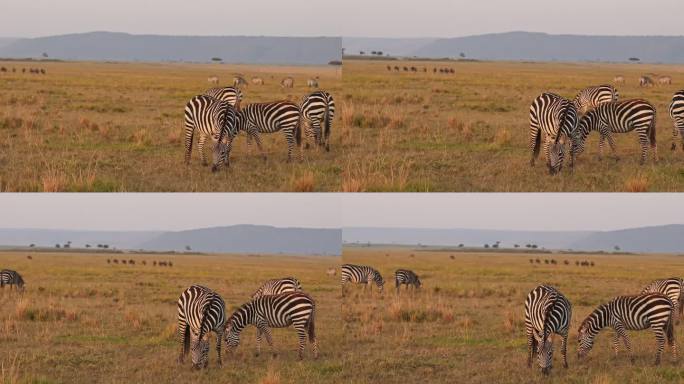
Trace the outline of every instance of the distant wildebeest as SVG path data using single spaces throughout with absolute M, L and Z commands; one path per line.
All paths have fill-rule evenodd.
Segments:
M 394 70 L 398 72 L 400 71 L 400 68 L 398 66 L 394 66 Z
M 40 69 L 40 73 L 42 74 L 46 74 L 46 70 L 44 69 Z
M 589 266 L 589 262 L 585 260 L 586 261 L 582 261 L 581 263 L 581 266 Z
M 252 77 L 251 82 L 255 85 L 264 85 L 264 82 L 262 78 L 260 77 Z
M 233 77 L 233 85 L 234 87 L 247 86 L 247 82 L 244 78 L 244 77 L 240 75 L 237 75 Z
M 661 85 L 671 85 L 672 83 L 672 78 L 669 76 L 660 76 L 658 79 L 658 83 Z
M 173 267 L 173 262 L 169 261 L 168 264 L 169 267 Z
M 219 79 L 218 76 L 211 76 L 207 78 L 207 81 L 212 84 L 217 84 L 219 83 Z
M 12 69 L 13 74 L 14 73 L 16 73 L 16 69 L 14 66 Z
M 434 68 L 433 69 L 433 73 L 437 73 L 437 71 L 438 71 L 436 67 Z
M 564 260 L 564 264 L 567 265 L 571 264 L 570 263 L 568 260 Z
M 318 80 L 317 78 L 311 78 L 307 80 L 307 87 L 313 88 L 317 88 L 319 87 Z
M 25 73 L 26 72 L 26 68 L 22 68 L 22 73 Z
M 549 264 L 549 260 L 548 259 L 544 259 L 544 263 L 547 264 Z
M 393 68 L 389 65 L 387 65 L 386 69 L 387 67 L 387 71 L 391 71 L 392 69 Z
M 534 260 L 533 259 L 529 259 L 530 264 L 533 264 L 534 262 Z
M 593 261 L 592 261 L 589 263 L 592 268 L 594 265 L 595 265 Z
M 146 261 L 143 260 L 142 263 L 142 265 L 146 266 L 147 262 L 146 264 Z
M 32 260 L 33 259 L 31 255 L 27 255 L 27 259 L 30 260 Z
M 116 264 L 120 263 L 119 262 L 118 259 L 113 259 L 113 263 Z
M 417 72 L 417 68 L 414 66 L 413 66 L 410 68 L 411 72 Z
M 427 68 L 425 67 L 423 67 L 423 72 L 426 73 L 427 72 Z
M 111 259 L 107 259 L 107 263 L 110 264 L 111 264 Z
M 153 261 L 153 266 L 157 266 L 157 261 Z
M 336 268 L 328 268 L 326 272 L 327 275 L 330 276 L 336 276 L 337 270 L 336 272 Z
M 160 261 L 156 264 L 158 264 L 158 266 L 166 266 L 166 262 L 162 261 Z
M 403 69 L 403 71 L 408 72 L 409 71 L 408 67 L 404 66 Z
M 127 260 L 123 259 L 122 261 L 121 259 L 121 263 L 125 265 L 126 263 L 127 265 Z
M 613 82 L 617 84 L 623 84 L 625 83 L 625 79 L 624 76 L 620 75 L 618 75 L 613 78 Z
M 283 79 L 282 79 L 280 84 L 282 88 L 293 88 L 294 86 L 294 79 L 291 77 L 287 77 Z
M 579 261 L 575 261 L 575 265 L 578 266 L 580 265 L 580 262 Z
M 553 258 L 550 262 L 552 263 L 550 264 L 556 265 L 557 263 L 558 262 L 554 259 Z
M 411 255 L 410 253 L 410 257 L 413 258 L 416 256 L 412 253 Z
M 4 67 L 0 67 L 0 72 L 7 72 L 7 69 Z
M 639 86 L 642 87 L 652 87 L 653 85 L 653 81 L 650 77 L 646 76 L 643 76 L 639 78 Z
M 455 74 L 455 70 L 452 68 L 450 68 L 449 71 L 451 74 Z
M 455 258 L 455 256 L 453 255 L 451 255 L 449 256 L 451 260 L 454 260 Z
M 132 259 L 127 262 L 131 265 L 135 265 L 135 261 Z
M 539 264 L 541 263 L 540 259 L 537 258 L 535 261 L 538 265 Z

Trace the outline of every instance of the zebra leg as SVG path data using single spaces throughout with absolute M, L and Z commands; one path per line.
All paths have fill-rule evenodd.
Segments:
M 659 365 L 661 360 L 661 356 L 665 346 L 665 341 L 666 339 L 663 328 L 655 328 L 653 330 L 655 334 L 657 346 L 655 361 L 655 365 Z
M 606 136 L 613 156 L 616 161 L 620 160 L 619 159 L 619 156 L 618 156 L 614 139 L 611 133 L 608 133 Z
M 528 368 L 531 368 L 534 354 L 536 347 L 536 340 L 533 335 L 531 331 L 526 327 L 527 338 L 528 352 L 528 357 L 527 364 Z
M 258 131 L 252 131 L 252 136 L 257 145 L 257 147 L 265 162 L 267 160 L 267 156 L 266 153 L 263 148 L 261 139 Z
M 262 332 L 264 335 L 269 346 L 271 350 L 272 356 L 276 358 L 277 354 L 274 348 L 270 329 L 266 326 L 263 326 Z
M 304 329 L 304 325 L 299 325 L 296 329 L 297 331 L 299 344 L 298 349 L 298 354 L 299 360 L 303 360 L 303 353 L 306 341 L 306 330 Z
M 257 327 L 256 336 L 256 350 L 255 357 L 256 357 L 260 356 L 261 344 L 262 333 L 262 329 L 259 327 Z
M 218 358 L 217 363 L 220 368 L 222 365 L 221 347 L 223 336 L 223 332 L 217 332 L 216 336 L 217 338 L 216 342 L 217 358 Z
M 615 326 L 615 330 L 617 335 L 619 336 L 616 337 L 622 338 L 625 347 L 627 351 L 630 358 L 631 363 L 633 364 L 635 360 L 635 359 L 632 353 L 631 344 L 622 323 L 617 323 Z M 617 353 L 616 351 L 616 355 L 617 357 Z M 617 352 L 617 347 L 616 350 Z
M 288 152 L 287 157 L 287 161 L 289 164 L 292 160 L 292 154 L 295 145 L 294 132 L 291 130 L 284 131 L 288 149 L 287 152 Z
M 247 139 L 248 155 L 250 155 L 251 157 L 252 151 L 252 133 L 248 133 L 247 135 Z
M 198 144 L 198 150 L 200 154 L 201 160 L 201 162 L 203 166 L 207 166 L 208 165 L 208 161 L 206 155 L 204 151 L 204 145 L 206 140 L 206 136 L 201 134 L 200 135 L 200 136 Z
M 599 139 L 599 154 L 598 158 L 600 162 L 601 161 L 603 157 L 603 151 L 605 139 L 605 136 L 601 132 Z
M 672 138 L 671 151 L 675 151 L 677 147 L 676 143 L 678 134 L 678 129 L 677 124 L 675 121 L 672 133 Z
M 639 139 L 641 150 L 641 154 L 640 165 L 644 165 L 646 161 L 647 157 L 649 144 L 649 140 L 646 132 L 641 133 L 640 131 L 639 135 Z
M 567 333 L 562 337 L 561 346 L 561 351 L 563 359 L 564 367 L 564 368 L 568 368 L 567 355 L 567 341 L 568 337 Z
M 194 127 L 192 126 L 187 126 L 186 124 L 185 131 L 185 161 L 186 165 L 190 165 L 191 154 L 193 142 L 194 131 Z

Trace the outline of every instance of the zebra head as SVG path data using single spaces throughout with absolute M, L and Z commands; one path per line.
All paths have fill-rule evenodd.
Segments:
M 244 306 L 239 309 L 226 321 L 225 326 L 224 339 L 228 352 L 232 353 L 233 350 L 239 346 L 240 340 L 240 334 L 242 330 L 245 326 L 243 317 L 244 313 Z
M 422 285 L 422 283 L 418 277 L 419 276 L 416 276 L 415 281 L 415 286 L 416 288 L 420 288 Z
M 548 151 L 548 166 L 550 175 L 555 175 L 561 171 L 565 155 L 565 146 L 563 140 L 559 138 L 561 137 L 561 133 L 559 132 L 554 142 L 550 144 Z
M 378 271 L 374 271 L 373 274 L 373 280 L 377 286 L 380 292 L 382 292 L 385 284 L 383 278 L 379 272 Z
M 541 369 L 543 374 L 549 374 L 552 367 L 553 345 L 553 334 L 548 329 L 544 329 L 541 333 L 535 332 L 534 336 L 537 342 L 537 351 L 538 363 Z
M 206 368 L 208 365 L 209 343 L 208 338 L 208 333 L 201 336 L 197 335 L 193 335 L 193 341 L 191 344 L 191 349 L 192 367 L 195 369 L 199 369 Z
M 582 323 L 578 331 L 578 359 L 584 358 L 593 347 L 594 338 L 595 334 L 592 330 L 591 323 L 591 316 Z

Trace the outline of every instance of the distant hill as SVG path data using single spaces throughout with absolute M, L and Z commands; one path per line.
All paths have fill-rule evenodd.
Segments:
M 34 243 L 37 247 L 54 247 L 56 243 L 62 245 L 71 240 L 73 248 L 82 248 L 89 244 L 94 247 L 98 244 L 108 244 L 110 248 L 137 250 L 142 249 L 150 251 L 184 251 L 187 245 L 195 252 L 216 253 L 294 254 L 311 255 L 341 255 L 341 229 L 280 228 L 267 226 L 244 225 L 225 226 L 183 231 L 168 232 L 158 231 L 94 231 L 25 229 L 0 229 L 0 246 L 27 246 Z
M 684 253 L 684 225 L 666 225 L 611 231 L 538 231 L 455 229 L 378 228 L 343 228 L 343 240 L 347 243 L 364 243 L 381 244 L 451 246 L 462 244 L 467 247 L 480 247 L 500 241 L 502 248 L 511 248 L 515 245 L 536 244 L 540 248 L 563 250 L 570 249 L 580 251 L 613 251 L 615 246 L 619 246 L 621 251 L 647 253 Z
M 412 39 L 343 38 L 343 46 L 347 54 L 357 54 L 361 50 L 368 52 L 373 50 L 398 56 L 410 57 L 414 56 L 429 58 L 458 58 L 462 52 L 466 58 L 483 60 L 540 61 L 593 61 L 626 62 L 632 57 L 639 58 L 641 62 L 656 63 L 684 63 L 684 36 L 594 36 L 572 35 L 554 35 L 543 33 L 521 32 L 510 32 L 451 38 Z
M 134 35 L 125 33 L 103 32 L 84 33 L 34 38 L 0 40 L 0 58 L 41 58 L 44 52 L 52 59 L 99 61 L 142 61 L 149 62 L 172 61 L 195 62 L 211 62 L 214 57 L 220 58 L 226 63 L 302 65 L 324 65 L 332 61 L 341 59 L 341 38 L 331 37 L 278 37 L 256 36 L 186 36 Z

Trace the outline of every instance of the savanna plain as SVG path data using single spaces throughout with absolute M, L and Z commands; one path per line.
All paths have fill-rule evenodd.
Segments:
M 283 100 L 299 103 L 303 96 L 316 90 L 307 86 L 307 80 L 318 78 L 319 88 L 337 96 L 341 87 L 341 66 L 268 66 L 248 65 L 147 63 L 32 62 L 0 62 L 7 72 L 0 72 L 0 191 L 105 192 L 124 191 L 313 191 L 338 189 L 341 171 L 339 140 L 334 121 L 330 152 L 312 149 L 304 152 L 304 162 L 287 163 L 287 148 L 284 136 L 279 132 L 262 136 L 268 159 L 263 161 L 255 148 L 249 155 L 244 134 L 236 140 L 231 156 L 231 167 L 215 174 L 201 164 L 195 142 L 190 166 L 184 165 L 184 108 L 189 99 L 212 87 L 232 85 L 234 75 L 242 75 L 249 83 L 241 88 L 244 95 L 242 104 Z M 279 84 L 286 76 L 294 79 L 294 88 L 284 88 Z M 46 73 L 30 74 L 30 68 L 42 68 Z M 261 78 L 264 85 L 252 84 L 253 77 Z M 218 85 L 207 81 L 213 76 L 218 77 Z M 210 160 L 211 144 L 204 148 Z
M 559 63 L 367 60 L 351 59 L 344 61 L 343 96 L 339 107 L 341 116 L 340 139 L 347 149 L 341 188 L 346 191 L 496 191 L 604 191 L 609 192 L 684 191 L 684 152 L 679 138 L 676 152 L 670 150 L 673 125 L 667 110 L 674 92 L 684 87 L 684 67 L 671 65 L 589 63 Z M 650 157 L 644 166 L 639 166 L 639 144 L 635 133 L 615 134 L 620 161 L 613 160 L 606 145 L 603 160 L 598 159 L 598 136 L 595 132 L 589 136 L 585 152 L 579 156 L 573 174 L 565 167 L 559 176 L 549 176 L 543 156 L 530 168 L 529 129 L 529 109 L 533 99 L 543 92 L 553 92 L 572 100 L 584 87 L 612 83 L 616 76 L 624 76 L 625 84 L 613 84 L 618 90 L 620 99 L 645 98 L 657 108 L 657 137 L 659 161 L 656 165 Z M 657 82 L 653 87 L 639 87 L 638 79 L 645 74 Z M 672 85 L 659 85 L 656 80 L 660 76 L 671 76 Z
M 20 271 L 27 285 L 23 294 L 4 288 L 0 293 L 0 383 L 111 383 L 126 382 L 149 383 L 195 382 L 234 383 L 349 382 L 350 371 L 344 368 L 341 356 L 349 349 L 343 346 L 342 328 L 339 322 L 340 295 L 338 278 L 326 275 L 326 270 L 339 265 L 339 257 L 266 256 L 258 255 L 197 255 L 12 252 L 0 252 L 0 266 Z M 297 357 L 297 338 L 294 328 L 273 329 L 273 341 L 277 357 L 272 356 L 265 341 L 260 356 L 256 357 L 255 327 L 246 328 L 233 356 L 229 358 L 224 345 L 223 367 L 217 367 L 213 332 L 210 339 L 209 368 L 193 371 L 188 356 L 183 366 L 176 363 L 181 346 L 176 333 L 177 300 L 181 292 L 194 283 L 210 287 L 222 296 L 229 313 L 245 302 L 266 279 L 295 276 L 316 302 L 316 330 L 321 354 L 315 361 L 308 343 L 302 362 Z M 107 259 L 134 260 L 135 264 L 108 263 Z M 172 266 L 153 265 L 157 261 L 171 262 Z
M 459 251 L 446 249 L 379 246 L 345 246 L 343 262 L 373 266 L 385 279 L 384 293 L 380 294 L 374 285 L 372 291 L 350 286 L 343 300 L 344 333 L 355 347 L 344 355 L 343 364 L 363 382 L 362 378 L 375 382 L 391 383 L 428 381 L 432 383 L 592 383 L 601 384 L 631 382 L 647 383 L 680 382 L 684 380 L 683 360 L 673 362 L 670 350 L 666 348 L 661 366 L 653 366 L 656 344 L 652 331 L 628 331 L 636 358 L 633 366 L 622 345 L 617 359 L 613 354 L 612 344 L 613 330 L 607 329 L 599 334 L 589 355 L 580 362 L 577 358 L 577 330 L 583 319 L 599 305 L 619 295 L 636 294 L 650 281 L 671 276 L 682 270 L 684 256 L 660 255 L 483 252 Z M 560 350 L 560 338 L 556 335 L 553 370 L 545 377 L 536 365 L 536 356 L 532 368 L 527 367 L 527 347 L 524 329 L 524 300 L 533 288 L 543 283 L 555 286 L 570 300 L 572 307 L 568 352 L 569 369 L 563 368 Z M 410 269 L 419 274 L 423 287 L 414 294 L 402 287 L 399 295 L 395 293 L 393 273 L 398 268 Z M 678 345 L 684 340 L 683 322 L 675 326 Z M 593 266 L 577 266 L 576 261 L 594 262 Z

